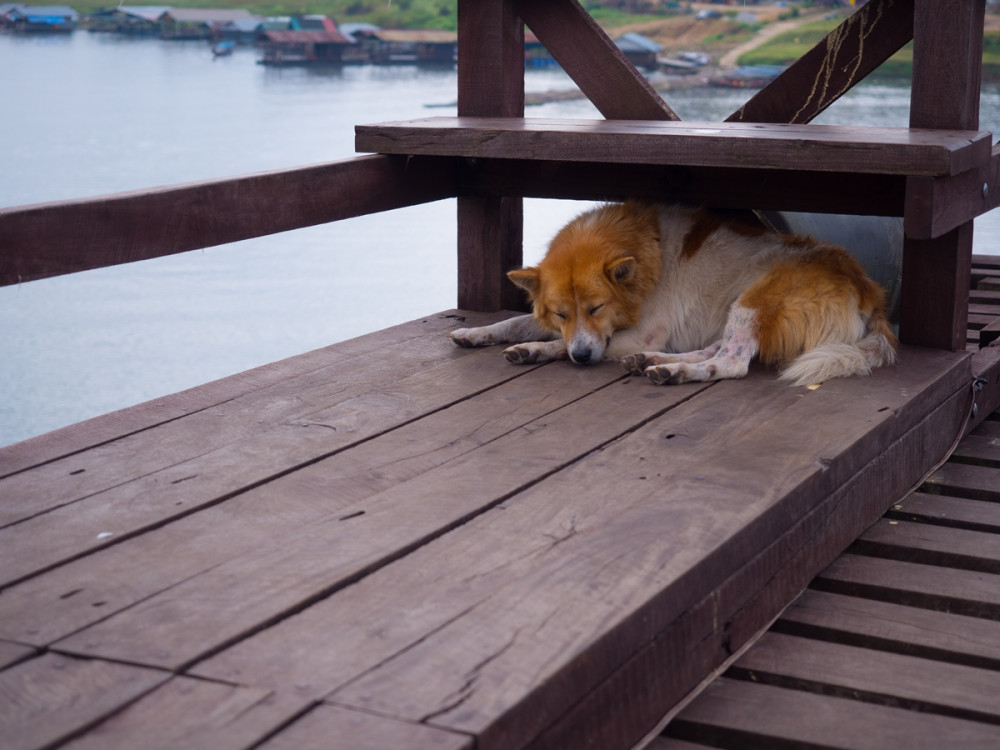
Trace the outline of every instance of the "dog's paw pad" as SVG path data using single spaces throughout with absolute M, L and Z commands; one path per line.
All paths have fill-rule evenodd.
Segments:
M 514 364 L 528 364 L 537 360 L 538 356 L 537 352 L 527 347 L 521 346 L 512 346 L 503 351 L 507 360 Z
M 644 373 L 651 382 L 657 385 L 672 385 L 684 382 L 682 372 L 675 367 L 670 365 L 657 365 L 646 368 Z
M 624 356 L 620 359 L 620 363 L 624 369 L 633 375 L 642 375 L 648 366 L 646 356 L 640 353 Z

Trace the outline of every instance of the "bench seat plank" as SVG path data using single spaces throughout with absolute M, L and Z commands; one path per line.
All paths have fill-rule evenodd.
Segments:
M 356 126 L 357 151 L 397 154 L 617 163 L 662 164 L 689 166 L 761 168 L 804 171 L 933 176 L 955 175 L 989 162 L 992 141 L 989 132 L 816 125 L 525 118 L 440 117 Z

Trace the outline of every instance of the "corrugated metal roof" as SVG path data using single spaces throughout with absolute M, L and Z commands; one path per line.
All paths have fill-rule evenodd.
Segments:
M 221 22 L 256 19 L 260 18 L 244 9 L 206 9 L 184 8 L 170 8 L 167 15 L 174 20 L 182 22 Z
M 380 30 L 374 34 L 379 39 L 389 42 L 439 43 L 457 43 L 457 36 L 456 32 L 436 30 Z
M 664 49 L 662 45 L 651 39 L 635 32 L 631 32 L 622 35 L 614 40 L 616 45 L 624 51 L 660 52 Z
M 264 37 L 269 41 L 279 43 L 333 43 L 352 44 L 352 41 L 338 31 L 315 31 L 283 30 L 269 30 L 264 32 Z
M 124 14 L 147 20 L 155 21 L 165 13 L 171 10 L 171 6 L 150 6 L 128 5 L 117 6 L 116 10 Z

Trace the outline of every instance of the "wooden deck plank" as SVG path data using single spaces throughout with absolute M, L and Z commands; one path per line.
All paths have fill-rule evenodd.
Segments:
M 3 729 L 3 745 L 10 750 L 32 750 L 62 741 L 98 722 L 169 679 L 169 674 L 159 671 L 101 661 L 82 660 L 51 654 L 46 654 L 0 671 L 0 725 Z
M 457 383 L 441 388 L 444 375 L 466 382 L 464 392 L 477 386 L 477 373 L 461 371 L 485 360 L 462 359 L 463 367 L 454 368 L 455 347 L 445 338 L 439 322 L 419 339 L 388 345 L 377 356 L 332 354 L 329 365 L 292 378 L 169 422 L 154 432 L 144 431 L 41 466 L 29 476 L 19 473 L 0 481 L 0 493 L 11 499 L 0 511 L 0 525 L 6 526 L 70 503 L 95 497 L 105 491 L 118 492 L 125 483 L 136 479 L 168 484 L 186 476 L 185 496 L 191 497 L 190 487 L 205 480 L 189 476 L 206 456 L 219 463 L 213 453 L 238 445 L 246 451 L 249 437 L 258 437 L 274 455 L 271 471 L 277 474 L 387 428 L 429 408 L 429 398 L 443 405 L 463 397 L 463 388 Z M 512 372 L 490 367 L 484 378 L 510 379 Z M 343 377 L 344 368 L 364 369 L 364 378 L 347 380 Z M 110 459 L 125 452 L 133 454 L 133 463 L 125 464 Z M 255 480 L 241 476 L 235 486 L 244 487 Z M 386 394 L 385 404 L 378 404 L 374 394 Z M 133 486 L 125 493 L 130 497 L 142 491 Z M 269 476 L 258 472 L 257 482 Z M 373 419 L 373 413 L 383 414 L 382 419 Z
M 952 746 L 970 750 L 993 750 L 996 746 L 996 726 L 965 720 L 864 703 L 857 701 L 735 680 L 720 678 L 707 688 L 704 693 L 672 722 L 669 728 L 671 736 L 687 740 L 702 741 L 715 747 L 732 748 L 766 747 L 835 748 L 842 750 L 884 750 L 888 748 L 906 748 L 910 750 L 941 750 L 941 737 L 947 737 Z
M 933 176 L 954 175 L 989 162 L 992 136 L 986 131 L 913 130 L 902 128 L 853 128 L 847 126 L 685 122 L 642 120 L 590 120 L 542 118 L 480 118 L 440 117 L 356 126 L 356 150 L 389 154 L 435 155 L 486 158 L 652 164 L 794 170 L 844 172 Z
M 945 612 L 807 589 L 783 614 L 773 629 L 778 632 L 810 637 L 857 646 L 1000 671 L 1000 622 Z
M 417 482 L 433 487 L 443 474 L 427 479 L 425 475 L 448 465 L 467 466 L 472 450 L 504 438 L 514 444 L 533 421 L 544 421 L 549 413 L 625 377 L 613 369 L 540 368 L 537 378 L 507 382 L 346 451 L 219 504 L 102 551 L 100 555 L 69 564 L 8 589 L 0 600 L 0 629 L 30 643 L 47 644 L 107 616 L 247 554 L 280 555 L 281 544 L 298 536 L 312 524 L 337 525 L 342 517 L 349 521 L 362 511 L 374 515 L 380 497 L 397 497 L 408 503 Z M 647 416 L 695 390 L 695 386 L 642 401 Z M 490 357 L 494 369 L 514 374 L 528 372 L 497 361 L 499 352 L 467 351 L 459 356 Z M 24 538 L 13 536 L 23 554 L 39 563 L 51 557 L 52 552 L 31 553 Z M 155 566 L 141 565 L 151 552 L 170 556 L 170 564 Z M 49 538 L 66 544 L 66 528 L 49 527 Z M 226 544 L 220 545 L 212 541 L 219 527 L 227 528 Z M 522 481 L 510 476 L 493 477 L 493 483 Z M 73 524 L 74 514 L 66 513 L 66 524 Z M 446 516 L 440 521 L 446 525 L 456 519 Z M 381 522 L 393 524 L 391 512 Z M 616 396 L 606 393 L 603 399 L 612 401 Z
M 0 641 L 0 670 L 4 669 L 37 654 L 36 649 L 22 644 L 4 641 Z
M 988 723 L 1000 724 L 1000 672 L 939 661 L 776 633 L 766 633 L 745 655 L 738 659 L 727 673 L 727 677 L 849 698 L 860 701 Z
M 63 747 L 67 750 L 132 750 L 139 747 L 150 750 L 168 750 L 175 747 L 190 750 L 235 750 L 252 746 L 309 708 L 304 701 L 276 701 L 270 691 L 209 682 L 185 677 L 174 677 Z
M 58 643 L 57 649 L 176 668 L 203 656 L 316 599 L 325 596 L 440 535 L 587 453 L 623 435 L 639 420 L 649 419 L 699 390 L 700 386 L 656 392 L 629 411 L 619 409 L 624 389 L 634 392 L 642 385 L 609 367 L 578 371 L 579 377 L 590 377 L 594 387 L 611 384 L 553 414 L 545 414 L 483 446 L 354 503 L 345 504 L 332 514 L 273 533 L 256 545 L 121 612 Z M 279 480 L 259 490 L 276 502 L 295 502 L 297 496 L 313 497 L 323 489 L 323 469 L 336 478 L 338 466 L 318 467 L 307 481 L 287 485 Z M 481 414 L 469 409 L 470 431 L 482 428 Z M 496 466 L 518 466 L 518 471 L 497 472 Z M 209 599 L 219 606 L 209 608 L 202 605 Z M 419 440 L 419 428 L 409 438 Z M 494 367 L 511 367 L 499 361 Z
M 798 485 L 802 498 L 822 496 L 824 484 L 847 481 L 851 471 L 839 461 L 829 433 L 816 434 L 816 444 L 830 462 L 817 463 L 815 456 L 792 469 L 804 449 L 789 424 L 836 422 L 844 402 L 831 383 L 805 397 L 790 393 L 766 376 L 715 385 L 710 399 L 693 399 L 635 433 L 359 583 L 194 668 L 197 674 L 258 684 L 304 683 L 319 689 L 363 675 L 332 695 L 333 700 L 416 721 L 434 715 L 434 724 L 477 732 L 484 747 L 523 743 L 544 726 L 545 716 L 536 713 L 539 700 L 553 712 L 584 685 L 598 685 L 624 656 L 611 650 L 602 666 L 595 653 L 585 664 L 571 658 L 575 650 L 616 625 L 614 643 L 647 644 L 698 598 L 713 577 L 731 574 L 726 563 L 779 535 L 781 526 L 749 533 L 747 551 L 725 553 L 724 534 L 746 525 L 742 513 L 754 513 Z M 426 588 L 406 582 L 414 574 L 445 583 L 452 577 L 464 597 L 440 596 L 450 607 L 414 633 L 404 626 L 421 624 L 409 618 L 400 626 L 399 611 L 426 610 L 426 594 L 409 606 L 396 590 L 417 592 Z M 708 553 L 699 579 L 670 583 L 670 566 L 690 564 L 668 551 L 683 549 L 682 559 Z M 573 580 L 590 580 L 593 591 L 580 606 L 569 607 L 564 588 L 567 562 L 572 560 Z M 454 570 L 455 549 L 485 550 L 492 577 L 471 566 Z M 330 638 L 331 631 L 349 633 L 356 643 L 320 659 L 309 645 Z M 798 448 L 772 457 L 774 467 L 764 468 L 753 445 L 776 444 L 796 440 Z M 568 675 L 524 674 L 522 664 L 558 665 L 570 658 Z M 578 648 L 561 637 L 519 639 L 516 633 L 538 631 L 577 634 Z M 667 435 L 672 435 L 660 477 L 655 477 L 658 462 L 647 463 Z M 492 689 L 465 695 L 462 675 L 474 674 Z M 493 595 L 471 591 L 502 571 L 503 588 Z M 856 409 L 887 418 L 882 401 L 856 403 Z M 310 658 L 297 654 L 278 657 L 279 644 L 300 643 Z M 778 416 L 760 422 L 761 414 L 775 410 L 764 403 L 779 397 L 786 406 Z M 607 462 L 635 468 L 610 478 L 602 468 Z M 370 654 L 372 629 L 382 634 L 378 651 Z M 755 381 L 762 403 L 745 400 Z M 731 427 L 739 417 L 747 420 L 747 431 Z M 441 669 L 440 658 L 457 658 L 449 668 Z M 882 398 L 904 389 L 896 385 L 881 392 Z M 763 477 L 778 484 L 772 490 L 759 485 Z M 489 553 L 491 537 L 506 540 Z M 768 575 L 773 575 L 776 553 L 770 554 Z M 725 469 L 710 458 L 725 455 Z M 908 419 L 903 408 L 890 421 Z M 397 643 L 388 636 L 402 626 Z M 797 517 L 790 508 L 777 515 Z M 389 601 L 378 591 L 393 590 Z
M 895 505 L 885 518 L 916 521 L 957 528 L 996 533 L 1000 533 L 1000 506 L 993 503 L 915 492 L 905 498 Z
M 218 405 L 340 362 L 347 356 L 373 355 L 387 347 L 433 333 L 439 333 L 453 326 L 456 320 L 451 315 L 467 316 L 456 311 L 447 311 L 412 321 L 272 363 L 167 396 L 103 415 L 5 447 L 0 452 L 0 478 L 74 454 L 210 407 Z
M 471 750 L 475 747 L 473 738 L 420 724 L 409 723 L 329 705 L 321 705 L 261 746 L 262 750 L 327 750 L 334 741 L 336 746 L 356 750 Z
M 343 368 L 361 369 L 365 363 L 349 359 L 165 424 L 159 430 L 137 433 L 0 481 L 0 491 L 14 500 L 1 513 L 8 527 L 0 530 L 0 567 L 5 582 L 119 541 L 183 516 L 342 450 L 491 386 L 520 376 L 525 370 L 498 367 L 487 351 L 462 353 L 439 332 L 401 346 L 410 353 L 385 351 L 395 357 L 391 366 L 380 356 L 380 364 L 364 371 L 364 378 L 344 382 Z M 32 532 L 59 535 L 63 544 L 40 547 L 31 543 Z M 441 357 L 417 368 L 432 353 Z M 129 462 L 113 460 L 128 453 Z
M 881 519 L 862 534 L 851 548 L 851 552 L 935 565 L 1000 574 L 1000 541 L 995 534 L 899 520 Z
M 845 554 L 817 577 L 814 586 L 822 590 L 882 600 L 971 616 L 1000 620 L 1000 576 L 982 573 L 970 577 L 966 571 L 907 562 Z
M 1000 486 L 997 485 L 995 473 L 990 468 L 968 464 L 949 463 L 944 466 L 928 479 L 924 488 L 925 492 L 946 494 L 973 499 L 995 502 L 1000 499 Z

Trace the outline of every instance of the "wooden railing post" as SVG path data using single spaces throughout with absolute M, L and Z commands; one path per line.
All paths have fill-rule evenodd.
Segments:
M 516 12 L 512 0 L 458 0 L 458 115 L 463 116 L 524 117 L 524 26 Z M 522 265 L 523 249 L 523 203 L 521 198 L 512 196 L 486 197 L 458 197 L 458 307 L 466 309 L 492 311 L 502 309 L 516 309 L 523 304 L 520 293 L 505 277 L 505 271 Z
M 915 0 L 913 68 L 910 127 L 978 130 L 985 0 Z M 934 240 L 905 239 L 901 294 L 900 335 L 905 343 L 954 350 L 965 348 L 973 234 L 971 221 Z M 909 178 L 907 212 L 919 210 L 917 202 L 908 196 L 917 192 L 914 181 L 926 178 Z

